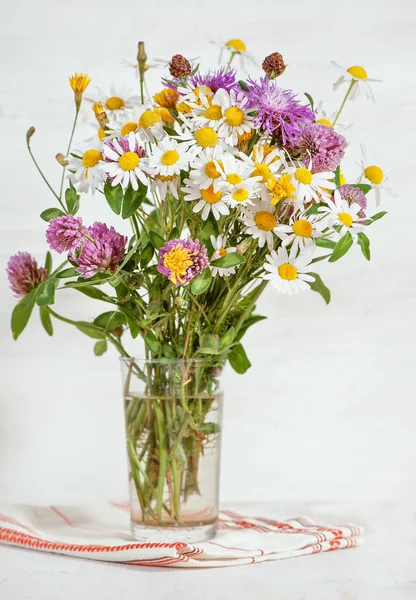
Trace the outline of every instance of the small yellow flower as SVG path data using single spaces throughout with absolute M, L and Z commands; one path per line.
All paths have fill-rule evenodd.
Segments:
M 271 191 L 269 195 L 272 197 L 271 206 L 275 205 L 283 199 L 285 198 L 289 199 L 293 199 L 295 192 L 295 188 L 291 181 L 291 174 L 283 174 L 277 179 L 272 176 L 267 184 L 267 188 Z
M 69 79 L 70 86 L 74 92 L 75 100 L 76 105 L 79 106 L 82 101 L 82 97 L 85 90 L 91 81 L 90 77 L 85 74 L 73 73 L 75 74 L 71 77 Z
M 178 91 L 176 89 L 166 88 L 161 91 L 153 96 L 154 100 L 160 107 L 167 108 L 175 108 L 179 95 Z

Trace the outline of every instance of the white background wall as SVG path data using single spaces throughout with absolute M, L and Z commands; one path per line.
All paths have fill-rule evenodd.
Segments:
M 57 185 L 61 169 L 54 159 L 55 152 L 65 152 L 74 103 L 66 78 L 76 70 L 90 73 L 94 84 L 106 89 L 111 81 L 137 86 L 133 72 L 119 64 L 122 58 L 134 60 L 137 40 L 145 39 L 149 56 L 167 58 L 176 52 L 201 57 L 204 67 L 216 63 L 216 50 L 204 40 L 205 34 L 242 38 L 259 60 L 273 51 L 281 51 L 289 65 L 280 83 L 323 100 L 331 112 L 343 97 L 330 91 L 337 74 L 328 61 L 334 59 L 346 66 L 362 64 L 370 75 L 385 81 L 374 86 L 377 104 L 362 99 L 348 105 L 342 120 L 355 123 L 347 136 L 351 144 L 343 171 L 352 180 L 358 175 L 359 142 L 365 142 L 375 163 L 392 170 L 391 182 L 398 189 L 398 198 L 385 198 L 384 208 L 390 212 L 371 232 L 373 259 L 368 264 L 356 249 L 336 265 L 323 264 L 319 271 L 333 293 L 329 308 L 313 292 L 292 299 L 267 290 L 259 304 L 259 312 L 270 317 L 248 333 L 245 344 L 254 367 L 243 378 L 230 371 L 227 377 L 222 482 L 223 500 L 301 498 L 305 500 L 336 499 L 410 498 L 416 489 L 415 325 L 416 293 L 414 248 L 416 213 L 414 182 L 414 134 L 416 122 L 415 51 L 415 6 L 412 0 L 366 0 L 337 3 L 326 0 L 279 3 L 269 0 L 254 2 L 211 0 L 207 3 L 161 1 L 153 3 L 135 0 L 90 2 L 78 0 L 24 0 L 8 4 L 0 24 L 2 65 L 0 89 L 1 164 L 0 237 L 1 267 L 17 250 L 27 250 L 43 261 L 45 225 L 37 215 L 54 200 L 31 164 L 24 145 L 27 127 L 36 126 L 33 148 L 50 179 Z M 87 497 L 118 498 L 127 494 L 119 366 L 115 351 L 97 359 L 92 353 L 93 341 L 61 323 L 55 323 L 56 336 L 48 338 L 35 317 L 17 343 L 10 338 L 9 317 L 15 302 L 4 274 L 0 278 L 1 391 L 0 402 L 0 499 L 40 502 L 65 502 Z M 75 318 L 93 319 L 96 308 L 87 298 L 67 290 L 58 294 L 55 310 Z M 96 218 L 121 227 L 101 196 L 84 198 L 81 213 L 87 224 Z M 149 84 L 156 92 L 161 71 L 149 71 Z M 88 137 L 85 122 L 76 139 Z

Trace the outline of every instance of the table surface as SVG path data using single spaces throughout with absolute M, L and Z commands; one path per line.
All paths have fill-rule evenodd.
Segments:
M 395 502 L 330 504 L 326 503 L 302 504 L 297 502 L 292 504 L 233 504 L 232 507 L 248 514 L 263 510 L 269 514 L 271 509 L 276 516 L 303 515 L 333 524 L 348 521 L 364 526 L 366 543 L 358 548 L 279 561 L 274 561 L 238 567 L 204 570 L 185 570 L 108 564 L 8 547 L 0 547 L 0 599 L 5 600 L 81 600 L 95 598 L 111 600 L 115 597 L 130 600 L 146 596 L 156 600 L 188 599 L 207 600 L 251 599 L 256 595 L 265 600 L 405 600 L 416 599 L 416 510 L 408 504 Z

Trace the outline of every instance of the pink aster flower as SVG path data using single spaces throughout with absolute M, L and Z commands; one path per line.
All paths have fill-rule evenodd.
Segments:
M 312 173 L 317 173 L 327 171 L 334 171 L 340 163 L 344 155 L 347 142 L 344 137 L 336 132 L 333 128 L 324 124 L 314 123 L 308 125 L 302 129 L 301 133 L 293 143 L 294 148 L 300 153 L 302 161 L 307 163 L 312 159 Z
M 138 180 L 146 186 L 148 182 L 146 173 L 142 168 L 146 161 L 145 159 L 146 153 L 137 134 L 131 132 L 129 135 L 104 141 L 103 152 L 104 161 L 102 165 L 103 170 L 107 173 L 112 186 L 120 185 L 124 189 L 131 185 L 135 191 L 138 189 Z
M 71 259 L 76 265 L 76 269 L 81 278 L 89 278 L 99 273 L 115 272 L 123 256 L 128 238 L 115 231 L 114 227 L 108 227 L 103 223 L 95 222 L 92 226 L 87 228 L 85 237 L 82 246 L 77 250 L 71 254 Z
M 47 278 L 48 274 L 47 270 L 41 267 L 38 267 L 37 261 L 27 252 L 19 252 L 9 259 L 6 270 L 11 289 L 17 297 L 22 297 L 26 295 L 35 288 L 43 281 Z
M 209 264 L 206 247 L 200 245 L 199 240 L 187 239 L 189 240 L 176 239 L 168 241 L 160 250 L 159 255 L 159 262 L 156 269 L 171 280 L 176 286 L 185 285 L 195 277 L 199 275 Z
M 70 252 L 77 249 L 81 246 L 83 238 L 87 230 L 83 223 L 81 218 L 70 215 L 64 215 L 51 220 L 46 233 L 46 239 L 51 249 L 59 253 Z
M 247 93 L 248 105 L 258 112 L 253 121 L 255 127 L 267 133 L 271 133 L 281 138 L 283 145 L 290 144 L 296 139 L 305 125 L 314 122 L 314 113 L 308 105 L 304 105 L 297 99 L 295 94 L 290 90 L 285 90 L 279 87 L 277 81 L 266 76 L 255 80 L 250 79 L 245 83 L 249 89 Z

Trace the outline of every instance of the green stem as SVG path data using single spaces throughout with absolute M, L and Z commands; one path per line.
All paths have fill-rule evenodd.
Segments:
M 80 108 L 80 105 L 76 104 L 76 110 L 71 133 L 66 153 L 66 156 L 68 156 L 71 148 L 72 142 L 76 127 Z M 62 194 L 66 167 L 64 167 L 63 170 L 61 179 L 59 197 L 61 203 L 62 198 Z
M 357 80 L 353 79 L 352 80 L 347 91 L 339 110 L 332 124 L 332 127 L 334 127 L 342 111 L 351 92 Z
M 30 145 L 30 143 L 27 143 L 27 147 L 32 160 L 41 177 L 57 200 L 58 200 L 65 212 L 67 212 L 61 201 L 60 197 L 58 195 L 54 190 L 46 178 L 38 164 L 32 152 Z
M 235 327 L 235 333 L 237 334 L 246 319 L 252 310 L 256 302 L 267 285 L 268 281 L 265 280 L 258 286 L 256 291 L 251 302 L 244 312 L 241 315 Z

